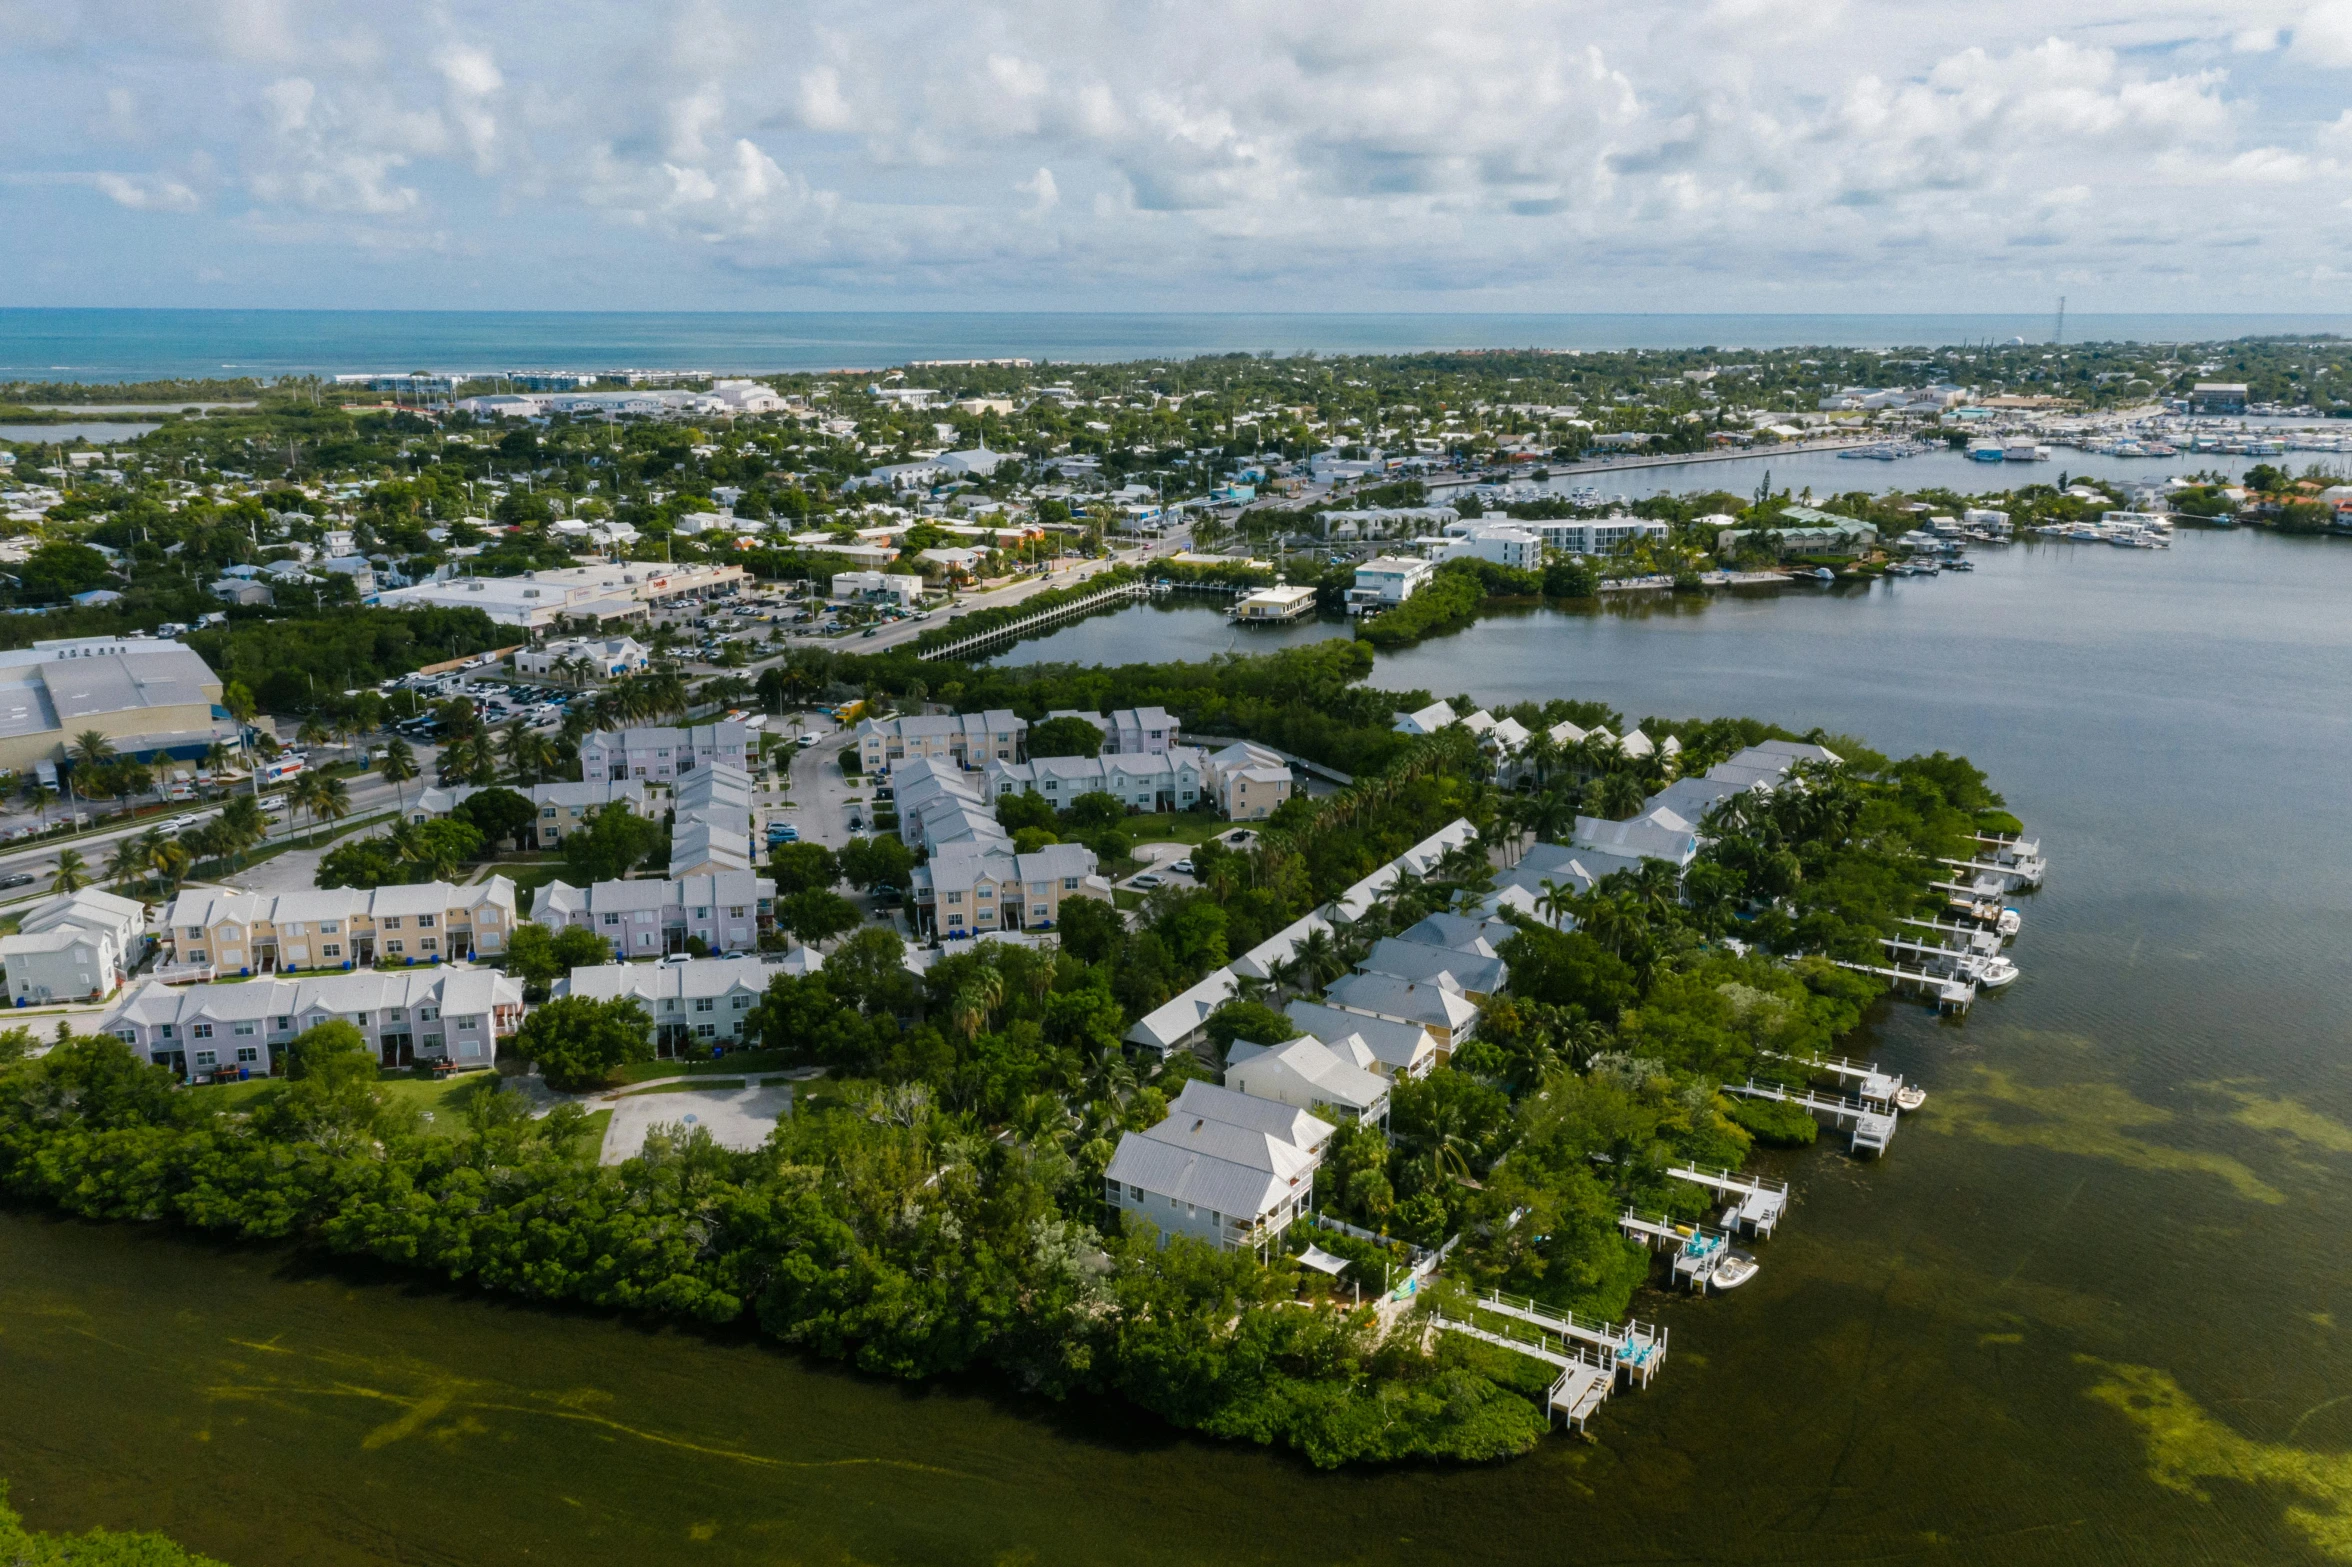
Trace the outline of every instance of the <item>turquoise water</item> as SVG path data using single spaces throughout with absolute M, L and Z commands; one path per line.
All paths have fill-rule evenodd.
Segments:
M 923 358 L 1017 357 L 1095 362 L 1233 352 L 1394 353 L 1462 347 L 1573 349 L 1945 345 L 1988 338 L 2044 341 L 2052 323 L 2043 315 L 1619 314 L 886 313 L 481 312 L 0 309 L 0 379 L 103 381 L 180 377 L 550 368 L 691 368 L 756 372 L 878 367 Z M 2206 341 L 2239 335 L 2352 333 L 2352 315 L 2316 313 L 2186 315 L 2115 314 L 2071 317 L 2068 340 Z

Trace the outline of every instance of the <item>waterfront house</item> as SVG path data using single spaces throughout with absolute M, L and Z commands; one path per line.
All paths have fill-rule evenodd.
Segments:
M 1324 999 L 1330 1007 L 1379 1019 L 1418 1026 L 1428 1031 L 1440 1054 L 1440 1062 L 1474 1035 L 1480 1010 L 1456 983 L 1442 976 L 1435 981 L 1415 981 L 1384 974 L 1358 973 L 1342 977 L 1327 989 Z
M 1389 1079 L 1425 1077 L 1442 1058 L 1437 1041 L 1425 1027 L 1347 1011 L 1323 1002 L 1301 999 L 1290 1002 L 1284 1009 L 1285 1017 L 1303 1033 L 1352 1058 L 1347 1042 L 1354 1039 L 1371 1052 L 1372 1061 L 1357 1063 Z
M 1155 1225 L 1164 1235 L 1188 1235 L 1228 1249 L 1257 1248 L 1275 1239 L 1312 1204 L 1314 1175 L 1335 1126 L 1301 1109 L 1196 1080 L 1187 1081 L 1165 1119 L 1145 1132 L 1124 1134 L 1105 1173 L 1105 1201 L 1110 1207 Z
M 205 1077 L 242 1068 L 256 1077 L 277 1070 L 284 1047 L 301 1032 L 336 1019 L 354 1025 L 386 1069 L 437 1061 L 463 1068 L 492 1066 L 498 1039 L 513 1034 L 525 1012 L 520 984 L 493 970 L 460 964 L 413 970 L 256 979 L 248 983 L 178 986 L 151 979 L 136 987 L 102 1018 L 98 1030 L 120 1038 L 141 1056 L 186 1077 Z
M 1227 1088 L 1303 1109 L 1324 1120 L 1384 1125 L 1389 1112 L 1389 1085 L 1381 1076 L 1312 1038 L 1300 1037 L 1268 1047 L 1235 1041 L 1225 1075 Z
M 21 917 L 18 932 L 0 940 L 0 963 L 5 969 L 6 992 L 11 1004 L 111 995 L 140 960 L 147 946 L 145 905 L 92 887 L 46 899 Z

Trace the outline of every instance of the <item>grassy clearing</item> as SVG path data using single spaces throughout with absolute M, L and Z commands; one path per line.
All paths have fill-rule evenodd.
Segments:
M 796 1064 L 780 1051 L 732 1051 L 722 1059 L 699 1061 L 658 1060 L 631 1064 L 620 1069 L 615 1075 L 622 1086 L 679 1075 L 731 1075 L 739 1077 L 756 1072 L 777 1070 Z
M 633 1091 L 628 1097 L 653 1096 L 667 1094 L 694 1093 L 718 1090 L 739 1090 L 748 1087 L 747 1079 L 710 1077 L 687 1082 L 668 1083 Z

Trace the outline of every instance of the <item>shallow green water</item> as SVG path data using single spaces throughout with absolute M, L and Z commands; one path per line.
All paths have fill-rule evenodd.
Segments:
M 1895 751 L 1943 745 L 1982 761 L 2054 856 L 2053 886 L 2028 904 L 2019 983 L 1957 1027 L 1891 1008 L 1854 1045 L 1931 1088 L 1884 1161 L 1861 1166 L 1824 1147 L 1779 1159 L 1799 1198 L 1757 1281 L 1722 1299 L 1644 1303 L 1673 1328 L 1672 1357 L 1650 1392 L 1611 1400 L 1586 1443 L 1557 1437 L 1531 1458 L 1491 1469 L 1326 1475 L 1262 1453 L 1184 1440 L 1118 1408 L 1045 1409 L 986 1389 L 887 1387 L 758 1346 L 521 1307 L 174 1237 L 0 1214 L 0 1468 L 36 1526 L 157 1526 L 231 1562 L 1359 1562 L 1427 1555 L 1468 1562 L 2283 1563 L 2352 1559 L 2352 1272 L 2343 1261 L 2352 1168 L 2352 1012 L 2343 963 L 2352 925 L 2352 547 L 2250 535 L 2190 535 L 2168 554 L 2057 547 L 1992 556 L 1976 575 L 1839 596 L 1502 620 L 1384 661 L 1383 682 L 1480 696 L 1599 695 L 1634 712 L 1744 712 L 1860 733 Z

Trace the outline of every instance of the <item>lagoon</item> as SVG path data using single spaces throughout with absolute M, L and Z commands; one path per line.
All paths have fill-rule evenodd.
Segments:
M 1644 1299 L 1673 1334 L 1673 1357 L 1651 1391 L 1612 1399 L 1585 1442 L 1556 1436 L 1528 1459 L 1489 1468 L 1319 1474 L 1289 1459 L 1176 1435 L 1116 1406 L 1045 1407 L 988 1384 L 903 1388 L 752 1343 L 453 1292 L 371 1269 L 321 1267 L 280 1252 L 0 1212 L 0 1474 L 35 1527 L 156 1526 L 232 1563 L 519 1562 L 1238 1563 L 1929 1560 L 1962 1563 L 2327 1563 L 2318 1531 L 2352 1521 L 2352 1294 L 2340 1242 L 2352 1219 L 2352 991 L 2341 980 L 2352 937 L 2352 545 L 2185 528 L 2169 553 L 2036 542 L 1981 554 L 1973 576 L 1510 613 L 1381 659 L 1375 681 L 1486 701 L 1595 696 L 1640 715 L 1741 713 L 1864 736 L 1884 750 L 1963 750 L 1985 767 L 2052 856 L 2050 887 L 2027 900 L 2020 980 L 1956 1025 L 1890 1002 L 1849 1046 L 1930 1089 L 1882 1162 L 1858 1164 L 1824 1144 L 1763 1161 L 1797 1196 L 1755 1282 L 1716 1300 Z M 1015 650 L 1014 657 L 1191 658 L 1234 641 L 1214 599 L 1105 614 Z

